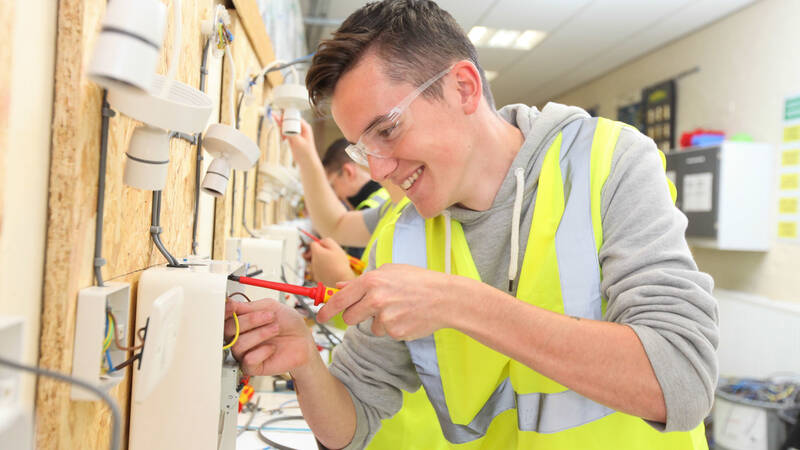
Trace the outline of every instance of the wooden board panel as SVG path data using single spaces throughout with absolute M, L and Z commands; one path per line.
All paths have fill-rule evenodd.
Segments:
M 261 227 L 265 222 L 256 222 L 253 217 L 264 207 L 258 207 L 259 202 L 255 202 L 258 181 L 257 166 L 248 171 L 247 190 L 244 196 L 244 172 L 238 171 L 232 175 L 225 196 L 215 201 L 214 258 L 223 258 L 225 254 L 225 239 L 230 236 L 241 237 L 249 236 L 242 223 L 242 212 L 244 204 L 248 227 L 253 230 Z M 243 22 L 237 12 L 231 12 L 232 30 L 234 37 L 232 53 L 236 69 L 237 81 L 256 74 L 262 67 L 245 31 Z M 252 86 L 252 91 L 239 109 L 239 129 L 254 141 L 258 140 L 258 128 L 265 99 L 269 96 L 269 86 L 265 84 Z M 228 102 L 231 97 L 229 82 L 230 73 L 226 57 L 223 67 L 221 123 L 232 124 L 230 109 Z M 269 133 L 265 123 L 259 145 L 261 152 L 259 164 L 267 160 L 271 154 L 277 152 L 278 142 L 275 137 L 276 133 Z M 234 97 L 238 103 L 240 93 L 238 89 Z
M 255 0 L 233 0 L 233 3 L 240 18 L 245 31 L 251 43 L 251 47 L 254 51 L 261 65 L 264 66 L 275 60 L 275 53 L 262 18 L 259 13 L 258 6 Z M 272 86 L 277 86 L 283 82 L 283 78 L 280 72 L 273 72 L 268 75 L 268 80 Z
M 49 185 L 47 245 L 39 364 L 44 367 L 70 374 L 71 370 L 77 291 L 93 284 L 92 270 L 100 138 L 102 91 L 87 79 L 84 72 L 99 30 L 107 0 L 59 0 L 52 141 L 53 146 Z M 103 255 L 108 262 L 103 269 L 104 279 L 132 282 L 132 306 L 129 317 L 135 317 L 136 285 L 142 270 L 165 261 L 149 238 L 151 193 L 123 185 L 125 153 L 134 130 L 140 124 L 118 113 L 110 121 L 103 233 Z M 72 402 L 69 397 L 70 387 L 43 379 L 38 385 L 36 405 L 37 449 L 106 449 L 110 434 L 110 414 L 100 403 Z M 195 147 L 182 140 L 172 139 L 167 184 L 163 193 L 161 223 L 163 241 L 177 258 L 190 254 L 195 185 Z M 210 19 L 218 0 L 183 1 L 182 48 L 176 79 L 195 87 L 199 84 L 203 38 L 199 32 L 201 20 Z M 261 66 L 233 13 L 237 61 L 238 73 L 254 72 Z M 242 107 L 242 130 L 253 138 L 256 134 L 259 108 L 255 104 Z M 126 435 L 129 412 L 130 376 L 128 372 L 124 381 L 111 391 L 125 413 Z M 240 195 L 237 209 L 235 234 L 242 235 Z M 255 173 L 252 169 L 247 198 L 253 199 L 255 194 Z M 230 215 L 227 208 L 217 208 L 222 221 L 229 225 Z M 163 51 L 159 71 L 165 74 L 168 51 Z M 224 233 L 215 235 L 215 245 L 224 243 Z M 171 46 L 171 33 L 168 27 L 165 48 Z M 223 121 L 228 124 L 227 109 L 222 108 Z M 255 93 L 260 102 L 263 94 L 260 86 Z
M 90 57 L 105 7 L 106 0 L 59 0 L 52 141 L 53 145 L 51 170 L 40 358 L 40 366 L 67 373 L 71 370 L 77 290 L 93 284 L 92 265 L 102 95 L 100 89 L 87 79 L 84 71 Z M 103 256 L 109 261 L 103 270 L 105 278 L 131 282 L 134 300 L 139 273 L 144 269 L 164 261 L 149 239 L 151 193 L 123 186 L 122 179 L 128 142 L 138 123 L 118 113 L 110 122 L 104 215 Z M 109 437 L 110 414 L 100 403 L 72 402 L 69 397 L 70 387 L 43 379 L 38 385 L 36 410 L 37 449 L 106 449 Z M 169 179 L 164 194 L 162 217 L 164 243 L 177 255 L 187 255 L 190 249 L 194 185 L 194 149 L 185 141 L 173 140 L 170 151 Z M 202 39 L 199 32 L 200 21 L 211 16 L 214 0 L 201 0 L 194 2 L 183 2 L 182 52 L 176 78 L 193 86 L 198 84 Z M 130 387 L 128 374 L 123 382 L 111 391 L 125 413 L 124 427 L 127 431 L 127 415 Z M 167 53 L 163 50 L 160 72 L 165 74 Z M 165 46 L 169 47 L 171 36 L 168 28 Z M 132 307 L 130 317 L 136 316 Z

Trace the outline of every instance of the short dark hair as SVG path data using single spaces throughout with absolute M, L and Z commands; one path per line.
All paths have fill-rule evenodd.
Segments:
M 346 152 L 346 148 L 350 143 L 344 138 L 340 138 L 333 142 L 327 149 L 322 159 L 322 164 L 327 174 L 340 171 L 344 164 L 352 161 Z
M 341 76 L 354 67 L 368 49 L 374 49 L 385 64 L 385 74 L 394 81 L 405 81 L 415 86 L 419 86 L 456 61 L 465 59 L 471 61 L 479 71 L 483 88 L 483 94 L 490 106 L 494 109 L 494 100 L 483 70 L 478 62 L 476 49 L 454 18 L 431 0 L 384 0 L 367 4 L 350 15 L 334 33 L 332 38 L 320 43 L 307 73 L 306 83 L 311 101 L 319 111 L 322 102 L 331 96 Z M 428 98 L 442 99 L 441 79 L 422 94 Z

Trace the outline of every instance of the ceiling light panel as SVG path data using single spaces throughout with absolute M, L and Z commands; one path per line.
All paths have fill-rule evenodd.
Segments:
M 516 39 L 513 45 L 513 48 L 523 50 L 530 50 L 543 40 L 547 33 L 535 30 L 526 30 Z
M 507 48 L 512 47 L 514 43 L 522 32 L 515 30 L 498 29 L 492 36 L 488 38 L 486 45 L 493 48 Z

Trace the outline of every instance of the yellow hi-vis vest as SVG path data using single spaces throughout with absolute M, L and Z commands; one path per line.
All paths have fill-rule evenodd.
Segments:
M 355 210 L 360 210 L 370 208 L 374 208 L 379 206 L 383 203 L 389 202 L 390 197 L 389 193 L 385 188 L 381 187 L 381 188 L 373 192 L 364 200 L 358 204 L 355 208 Z
M 383 228 L 390 223 L 393 223 L 406 205 L 411 202 L 405 197 L 395 205 L 390 201 L 386 201 L 380 206 L 381 210 L 380 212 L 381 216 L 374 230 L 362 255 L 361 260 L 366 267 L 369 263 L 369 258 L 378 236 Z M 342 312 L 330 319 L 329 323 L 339 329 L 345 330 L 349 326 L 342 320 Z
M 407 343 L 411 356 L 450 449 L 707 449 L 702 424 L 690 432 L 658 433 L 642 419 L 612 410 L 562 386 L 525 365 L 487 347 L 454 329 L 440 329 L 430 336 Z M 600 291 L 601 272 L 598 257 L 603 238 L 600 210 L 602 189 L 609 174 L 614 150 L 623 124 L 600 118 L 574 121 L 559 132 L 546 153 L 539 177 L 531 227 L 519 278 L 517 299 L 554 312 L 601 321 L 607 303 Z M 408 264 L 444 272 L 445 216 L 425 220 L 410 210 L 384 229 L 378 240 L 378 264 L 389 262 Z M 460 223 L 453 220 L 451 224 L 451 273 L 480 280 Z M 389 247 L 390 259 L 386 258 L 382 247 Z M 674 202 L 674 187 L 667 181 Z

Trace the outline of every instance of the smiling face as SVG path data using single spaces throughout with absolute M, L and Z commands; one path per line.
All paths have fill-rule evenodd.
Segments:
M 454 70 L 442 77 L 444 99 L 432 99 L 422 96 L 413 101 L 408 108 L 407 120 L 398 126 L 401 132 L 391 140 L 391 156 L 386 158 L 368 156 L 371 177 L 378 182 L 389 181 L 401 187 L 423 217 L 434 217 L 448 206 L 461 202 L 468 189 L 464 189 L 466 168 L 471 160 L 472 152 L 469 114 L 465 112 L 458 90 Z M 364 130 L 375 118 L 386 114 L 416 88 L 410 84 L 392 81 L 383 71 L 381 61 L 375 53 L 368 53 L 362 57 L 358 64 L 342 76 L 336 85 L 331 101 L 331 109 L 335 121 L 349 141 L 356 143 Z

